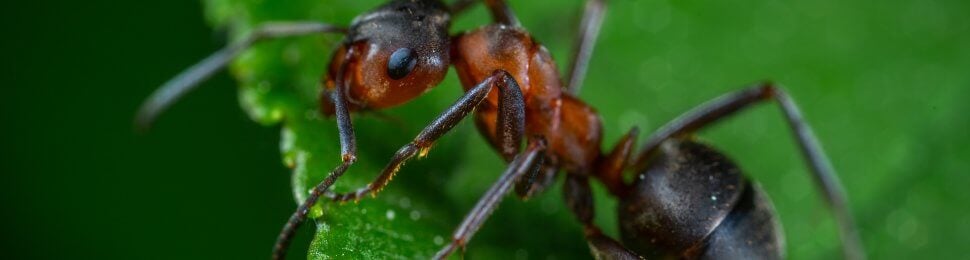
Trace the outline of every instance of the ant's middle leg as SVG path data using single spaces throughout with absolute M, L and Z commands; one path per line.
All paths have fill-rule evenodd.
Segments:
M 861 259 L 865 258 L 861 243 L 855 225 L 849 212 L 845 193 L 829 161 L 807 123 L 802 117 L 801 112 L 788 94 L 782 89 L 771 83 L 764 83 L 757 86 L 726 94 L 699 106 L 675 119 L 655 132 L 645 144 L 634 164 L 633 169 L 644 169 L 650 158 L 655 155 L 662 143 L 669 138 L 691 134 L 754 104 L 769 101 L 775 101 L 780 106 L 800 148 L 803 156 L 808 163 L 812 174 L 826 201 L 832 210 L 838 225 L 843 246 L 844 256 L 848 259 Z
M 505 171 L 500 177 L 479 200 L 471 211 L 467 214 L 462 222 L 457 229 L 453 233 L 451 242 L 439 251 L 432 259 L 444 259 L 453 252 L 456 248 L 463 248 L 483 224 L 487 218 L 497 207 L 501 201 L 503 196 L 512 188 L 513 183 L 522 182 L 524 177 L 529 173 L 535 174 L 539 169 L 543 161 L 545 148 L 545 143 L 543 139 L 539 138 L 535 138 L 530 141 L 528 146 L 524 152 L 516 156 L 507 167 Z
M 598 226 L 593 223 L 594 214 L 593 199 L 588 177 L 584 175 L 572 173 L 568 173 L 564 185 L 564 198 L 568 206 L 573 213 L 584 226 L 584 233 L 593 255 L 597 259 L 642 259 L 641 257 L 626 248 L 616 240 L 605 235 Z

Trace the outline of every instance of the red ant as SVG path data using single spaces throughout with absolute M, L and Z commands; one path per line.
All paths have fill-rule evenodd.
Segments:
M 427 152 L 438 139 L 474 110 L 477 128 L 507 163 L 508 168 L 472 209 L 453 233 L 451 241 L 434 258 L 443 259 L 466 244 L 513 186 L 520 197 L 528 197 L 550 185 L 560 171 L 565 172 L 565 201 L 583 226 L 592 253 L 599 258 L 634 259 L 645 257 L 718 258 L 782 258 L 783 244 L 773 207 L 759 187 L 750 183 L 730 160 L 714 149 L 690 139 L 691 134 L 756 103 L 775 100 L 782 109 L 816 181 L 836 217 L 846 258 L 864 258 L 841 186 L 829 162 L 794 102 L 782 89 L 769 82 L 721 96 L 682 115 L 653 134 L 635 157 L 631 157 L 638 130 L 633 128 L 607 153 L 601 152 L 602 126 L 597 111 L 576 97 L 603 18 L 606 0 L 587 0 L 567 87 L 563 88 L 557 68 L 548 51 L 523 29 L 511 9 L 501 0 L 484 0 L 496 23 L 449 37 L 450 18 L 473 4 L 475 0 L 459 0 L 450 8 L 438 0 L 394 0 L 357 17 L 347 29 L 321 23 L 292 23 L 266 24 L 240 43 L 220 51 L 166 83 L 145 103 L 136 121 L 146 127 L 160 112 L 255 42 L 263 39 L 318 33 L 346 33 L 345 41 L 333 54 L 321 96 L 321 113 L 336 117 L 343 160 L 324 181 L 317 185 L 284 226 L 275 246 L 273 257 L 281 260 L 297 227 L 305 220 L 309 209 L 322 195 L 335 201 L 358 200 L 367 194 L 376 195 L 407 160 Z M 339 194 L 327 190 L 356 160 L 357 151 L 350 112 L 391 107 L 414 99 L 441 82 L 450 64 L 454 64 L 466 93 L 399 151 L 373 182 L 351 193 Z M 603 234 L 594 222 L 590 177 L 601 181 L 618 200 L 622 243 Z M 636 173 L 633 183 L 625 183 L 623 173 L 627 168 Z

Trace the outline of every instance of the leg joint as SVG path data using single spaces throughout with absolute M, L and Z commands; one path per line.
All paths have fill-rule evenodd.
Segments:
M 352 153 L 342 154 L 342 161 L 346 164 L 352 164 L 356 162 L 357 160 L 357 158 L 355 154 Z
M 777 84 L 772 81 L 765 81 L 758 85 L 758 88 L 761 93 L 761 97 L 764 99 L 769 99 L 774 98 L 778 95 L 784 92 Z
M 502 83 L 509 84 L 514 84 L 515 80 L 513 76 L 507 71 L 503 69 L 497 69 L 493 71 L 492 76 L 498 80 Z

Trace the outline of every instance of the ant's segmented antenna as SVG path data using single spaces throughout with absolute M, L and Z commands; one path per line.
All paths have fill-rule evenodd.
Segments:
M 194 89 L 203 81 L 207 79 L 224 67 L 240 54 L 254 44 L 262 40 L 292 36 L 298 36 L 319 33 L 328 33 L 332 32 L 347 33 L 345 28 L 323 23 L 311 22 L 285 22 L 283 23 L 269 23 L 255 29 L 250 34 L 240 41 L 216 52 L 198 63 L 188 68 L 161 86 L 143 103 L 136 116 L 135 121 L 136 127 L 140 130 L 147 130 L 158 116 L 183 96 Z

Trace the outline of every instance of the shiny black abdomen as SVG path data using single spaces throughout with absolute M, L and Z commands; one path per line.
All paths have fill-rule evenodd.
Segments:
M 783 257 L 783 236 L 771 202 L 760 188 L 746 179 L 740 169 L 721 153 L 707 146 L 690 140 L 674 139 L 664 143 L 660 151 L 637 177 L 630 191 L 621 198 L 618 211 L 622 240 L 628 248 L 647 258 L 730 259 L 779 259 Z

